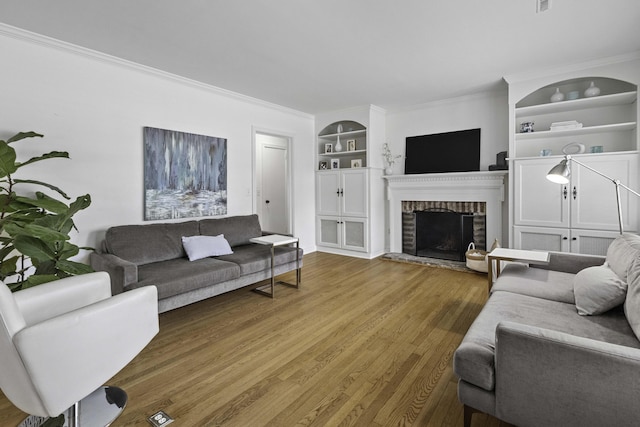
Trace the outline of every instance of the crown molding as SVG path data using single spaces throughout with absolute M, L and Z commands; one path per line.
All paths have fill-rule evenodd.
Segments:
M 149 75 L 232 99 L 275 110 L 307 119 L 313 120 L 314 115 L 228 90 L 141 64 L 70 43 L 2 23 L 0 23 L 0 35 L 36 45 L 42 46 L 96 61 L 110 64 L 125 69 Z

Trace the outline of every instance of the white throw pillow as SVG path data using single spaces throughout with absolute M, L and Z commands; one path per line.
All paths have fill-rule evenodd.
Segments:
M 578 272 L 574 279 L 574 288 L 575 302 L 577 310 L 580 315 L 594 315 L 603 313 L 623 303 L 625 300 L 627 289 L 627 283 L 624 281 L 605 263 L 605 265 L 586 268 Z
M 223 234 L 216 236 L 196 236 L 182 237 L 182 243 L 190 261 L 194 261 L 208 257 L 232 254 L 233 252 L 227 240 L 225 239 Z

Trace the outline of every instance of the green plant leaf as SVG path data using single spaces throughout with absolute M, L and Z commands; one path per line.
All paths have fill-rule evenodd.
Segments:
M 17 167 L 20 167 L 28 165 L 36 162 L 53 158 L 69 158 L 69 153 L 67 152 L 54 151 L 47 153 L 40 156 L 34 157 L 24 162 L 17 165 Z
M 43 186 L 52 190 L 63 196 L 64 198 L 69 200 L 70 198 L 66 193 L 56 186 L 43 182 L 35 180 L 14 179 L 14 184 L 31 184 Z
M 56 241 L 63 241 L 71 239 L 68 235 L 37 224 L 26 224 L 23 226 L 14 223 L 10 223 L 5 225 L 4 229 L 8 234 L 17 238 L 21 236 L 30 237 L 38 239 L 48 243 L 52 243 Z M 16 249 L 20 250 L 17 246 Z
M 2 275 L 3 279 L 11 275 L 17 270 L 17 263 L 21 256 L 14 256 L 14 257 L 3 259 L 0 265 L 0 274 Z
M 23 235 L 15 237 L 14 244 L 15 248 L 21 253 L 31 258 L 32 258 L 32 263 L 43 262 L 49 260 L 56 260 L 56 254 L 42 241 L 33 237 Z
M 5 141 L 0 141 L 0 177 L 8 176 L 13 173 L 17 170 L 16 159 L 16 154 L 15 150 L 11 147 Z
M 61 260 L 56 263 L 56 267 L 60 270 L 65 272 L 71 275 L 78 275 L 90 273 L 94 271 L 90 265 L 85 264 L 68 260 Z
M 37 137 L 43 137 L 43 135 L 32 131 L 27 131 L 29 132 L 20 132 L 7 140 L 7 143 L 10 143 L 18 141 L 26 138 Z
M 36 199 L 25 197 L 17 196 L 15 200 L 19 202 L 24 204 L 33 206 L 58 214 L 64 214 L 68 212 L 69 208 L 66 204 L 55 199 L 40 192 L 36 192 Z

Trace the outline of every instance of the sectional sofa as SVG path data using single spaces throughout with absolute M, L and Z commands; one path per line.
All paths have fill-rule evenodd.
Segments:
M 472 413 L 481 411 L 518 426 L 582 426 L 640 426 L 640 269 L 640 236 L 625 233 L 609 246 L 606 258 L 553 252 L 547 266 L 507 265 L 493 287 L 490 297 L 466 334 L 454 355 L 454 371 L 459 378 L 458 395 L 465 409 L 464 424 L 470 426 Z
M 113 294 L 153 284 L 158 290 L 159 312 L 163 312 L 271 278 L 271 256 L 270 247 L 249 242 L 251 238 L 264 235 L 256 214 L 195 221 L 116 226 L 108 229 L 100 249 L 90 255 L 90 263 L 95 270 L 109 272 Z M 275 248 L 274 273 L 278 275 L 302 267 L 302 249 L 298 249 L 299 265 L 296 259 L 296 247 L 280 246 Z

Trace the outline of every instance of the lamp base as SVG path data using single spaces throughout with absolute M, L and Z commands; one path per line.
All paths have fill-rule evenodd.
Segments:
M 91 426 L 108 426 L 121 414 L 125 407 L 128 399 L 126 392 L 118 387 L 106 386 L 102 386 L 73 406 L 60 416 L 47 418 L 33 415 L 29 416 L 18 425 L 18 427 L 68 427 Z

